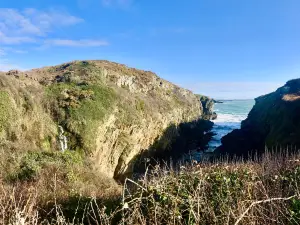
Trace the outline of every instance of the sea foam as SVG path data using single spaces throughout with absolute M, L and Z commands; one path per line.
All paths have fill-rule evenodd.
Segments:
M 247 118 L 247 115 L 242 115 L 226 114 L 218 114 L 218 115 L 217 119 L 212 122 L 217 123 L 239 123 Z
M 249 112 L 254 104 L 254 100 L 234 100 L 232 101 L 226 101 L 222 103 L 219 103 L 215 104 L 215 108 L 214 111 L 217 112 L 217 119 L 213 121 L 214 123 L 214 127 L 213 125 L 212 131 L 215 135 L 213 136 L 211 141 L 209 143 L 209 150 L 207 151 L 212 151 L 221 145 L 221 139 L 226 135 L 231 132 L 235 129 L 239 129 L 241 125 L 241 122 L 246 119 Z

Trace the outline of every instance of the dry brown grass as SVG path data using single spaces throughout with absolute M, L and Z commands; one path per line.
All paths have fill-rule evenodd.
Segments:
M 0 191 L 0 224 L 7 224 L 300 224 L 300 195 L 299 191 L 300 179 L 300 154 L 272 154 L 268 153 L 258 160 L 244 162 L 240 160 L 233 161 L 221 160 L 214 162 L 204 162 L 181 166 L 178 170 L 170 167 L 161 168 L 157 167 L 149 168 L 146 174 L 135 180 L 127 179 L 123 187 L 123 193 L 110 190 L 103 190 L 101 184 L 96 184 L 97 188 L 92 191 L 79 192 L 75 195 L 67 191 L 76 187 L 69 184 L 58 170 L 52 170 L 48 169 L 41 173 L 38 181 L 32 182 L 19 182 L 12 184 L 2 179 Z
M 295 155 L 278 154 L 274 155 L 268 153 L 260 160 L 244 162 L 239 161 L 233 162 L 228 162 L 202 163 L 184 167 L 179 171 L 172 170 L 168 169 L 162 170 L 158 168 L 153 171 L 142 179 L 139 184 L 134 184 L 136 189 L 125 189 L 125 198 L 126 210 L 124 218 L 127 224 L 298 224 L 300 219 L 299 214 L 299 191 L 298 187 L 300 183 L 299 156 Z
M 296 101 L 300 99 L 300 93 L 296 93 L 298 94 L 288 94 L 284 95 L 282 99 L 285 101 Z
M 0 149 L 0 224 L 65 224 L 78 224 L 87 223 L 91 218 L 90 213 L 96 210 L 95 206 L 102 204 L 107 201 L 114 202 L 116 197 L 121 195 L 121 188 L 114 180 L 107 178 L 91 168 L 89 164 L 79 157 L 70 153 L 48 152 L 7 152 Z
M 0 147 L 10 149 L 24 151 L 22 150 L 45 149 L 55 148 L 55 139 L 57 132 L 57 127 L 51 118 L 49 114 L 46 113 L 42 103 L 43 97 L 43 90 L 41 85 L 28 79 L 26 80 L 21 78 L 17 79 L 11 76 L 0 74 Z

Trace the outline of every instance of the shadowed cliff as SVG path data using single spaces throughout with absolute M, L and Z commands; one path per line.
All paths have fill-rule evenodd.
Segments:
M 247 119 L 241 123 L 241 129 L 234 131 L 222 138 L 222 145 L 217 150 L 217 152 L 241 155 L 247 155 L 251 152 L 256 152 L 260 153 L 264 151 L 266 147 L 270 149 L 273 149 L 290 146 L 290 148 L 296 149 L 300 149 L 300 79 L 296 79 L 287 82 L 284 86 L 278 89 L 274 92 L 257 98 L 254 100 L 256 101 L 255 105 L 249 114 Z
M 179 161 L 181 161 L 184 154 L 188 154 L 191 150 L 203 151 L 207 149 L 207 145 L 213 135 L 210 131 L 214 123 L 208 120 L 199 119 L 194 121 L 183 123 L 178 124 L 180 125 L 172 124 L 164 131 L 162 135 L 157 138 L 150 148 L 145 150 L 134 158 L 132 160 L 129 164 L 132 168 L 128 174 L 124 174 L 130 177 L 132 173 L 143 174 L 148 166 L 163 165 L 172 163 L 174 167 Z M 125 175 L 123 174 L 118 174 L 116 172 L 115 177 L 117 180 L 124 179 Z

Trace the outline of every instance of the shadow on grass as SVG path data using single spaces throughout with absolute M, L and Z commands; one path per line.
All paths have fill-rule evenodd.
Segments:
M 42 206 L 39 212 L 40 218 L 44 219 L 39 223 L 43 224 L 63 222 L 57 220 L 63 219 L 64 223 L 61 224 L 99 224 L 99 221 L 103 222 L 107 221 L 107 224 L 118 224 L 121 220 L 122 216 L 121 211 L 121 197 L 117 196 L 104 198 L 89 197 L 76 195 L 74 196 L 70 196 L 65 199 L 60 199 L 56 201 L 48 202 L 47 205 Z

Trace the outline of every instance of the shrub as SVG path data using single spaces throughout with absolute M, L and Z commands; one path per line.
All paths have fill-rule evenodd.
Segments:
M 116 101 L 116 96 L 113 89 L 100 84 L 88 85 L 77 85 L 74 83 L 59 83 L 57 84 L 53 84 L 47 87 L 48 99 L 52 101 L 51 108 L 53 116 L 65 129 L 71 141 L 70 145 L 71 149 L 81 148 L 90 149 L 93 142 L 93 135 L 98 124 L 102 122 L 106 115 L 110 113 L 114 106 Z
M 198 164 L 182 166 L 180 170 L 167 168 L 163 170 L 158 167 L 152 169 L 150 173 L 142 178 L 139 182 L 127 180 L 128 187 L 125 183 L 124 211 L 125 215 L 123 219 L 129 224 L 299 224 L 300 220 L 299 194 L 300 176 L 299 177 L 300 166 L 296 163 L 299 156 L 283 158 L 277 155 L 273 155 L 270 157 L 265 155 L 261 161 L 233 162 L 219 161 L 212 163 L 205 162 Z
M 72 166 L 77 164 L 82 166 L 83 160 L 80 154 L 75 152 L 67 151 L 63 153 L 61 152 L 30 152 L 23 156 L 21 160 L 20 165 L 16 172 L 13 174 L 8 176 L 9 181 L 17 181 L 32 180 L 37 179 L 42 169 L 52 166 L 60 167 L 66 170 L 71 179 L 72 172 L 71 174 Z
M 109 197 L 100 197 L 72 193 L 68 195 L 58 195 L 59 189 L 54 189 L 55 200 L 51 204 L 41 205 L 37 199 L 37 193 L 43 190 L 28 188 L 24 182 L 19 186 L 15 186 L 18 191 L 10 190 L 3 186 L 0 193 L 0 204 L 6 211 L 0 211 L 0 220 L 11 222 L 21 218 L 27 222 L 36 221 L 48 224 L 156 224 L 273 224 L 299 224 L 300 220 L 299 188 L 300 182 L 300 166 L 298 162 L 299 155 L 284 157 L 277 155 L 270 156 L 265 156 L 259 160 L 246 162 L 219 160 L 215 162 L 204 162 L 190 164 L 176 168 L 149 167 L 147 173 L 135 180 L 126 179 L 123 190 L 123 194 L 117 193 Z M 81 163 L 74 155 L 69 152 L 65 154 L 48 154 L 44 153 L 38 154 L 30 153 L 25 157 L 30 171 L 40 167 L 42 161 L 51 162 L 55 161 L 59 164 L 66 164 Z M 57 180 L 57 188 L 61 188 L 60 184 L 63 180 Z M 17 214 L 23 211 L 27 214 Z M 34 161 L 40 162 L 36 166 Z M 86 181 L 86 186 L 90 182 Z

